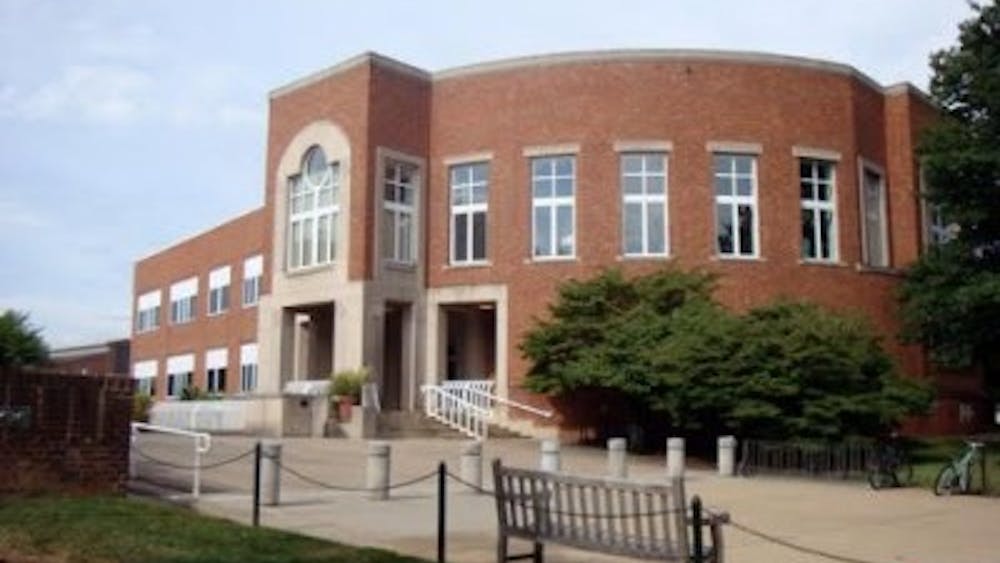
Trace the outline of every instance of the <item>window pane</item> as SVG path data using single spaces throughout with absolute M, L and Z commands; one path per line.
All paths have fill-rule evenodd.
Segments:
M 555 173 L 559 176 L 567 176 L 573 174 L 573 157 L 561 157 L 556 159 L 555 164 Z
M 558 254 L 565 256 L 572 255 L 574 251 L 573 216 L 573 207 L 566 205 L 557 206 L 557 226 L 558 248 Z
M 551 159 L 543 158 L 537 158 L 532 160 L 532 175 L 535 177 L 546 175 L 550 175 L 552 167 Z
M 291 243 L 290 254 L 290 266 L 294 268 L 301 265 L 301 222 L 296 221 L 292 223 Z
M 800 159 L 800 178 L 804 181 L 812 178 L 812 165 L 811 161 L 804 159 Z
M 573 179 L 569 178 L 560 178 L 556 180 L 555 195 L 557 196 L 568 197 L 573 195 Z
M 625 176 L 623 179 L 623 190 L 625 194 L 642 194 L 642 180 L 641 176 Z
M 816 247 L 815 234 L 814 213 L 812 210 L 804 209 L 801 212 L 801 233 L 802 237 L 801 244 L 801 256 L 804 258 L 816 258 Z
M 733 195 L 733 187 L 731 177 L 724 177 L 716 176 L 714 180 L 715 188 L 715 195 Z
M 662 173 L 664 170 L 665 157 L 659 153 L 654 155 L 647 155 L 645 158 L 645 168 L 648 173 Z
M 381 229 L 382 230 L 381 237 L 383 257 L 389 259 L 394 259 L 395 255 L 394 251 L 396 242 L 395 241 L 396 226 L 395 225 L 395 214 L 389 210 L 384 210 L 383 215 Z
M 830 185 L 826 183 L 820 182 L 817 187 L 817 199 L 821 201 L 830 201 L 832 191 Z
M 408 205 L 412 205 L 414 202 L 414 197 L 415 191 L 410 185 L 399 187 L 399 197 L 398 201 L 404 204 Z
M 624 173 L 639 173 L 642 169 L 642 156 L 635 154 L 627 154 L 622 156 L 622 163 L 621 168 Z
M 745 205 L 740 205 L 738 209 L 739 215 L 739 238 L 740 254 L 745 255 L 752 255 L 754 252 L 753 229 L 753 208 Z
M 865 238 L 865 242 L 868 264 L 876 266 L 882 266 L 886 265 L 883 253 L 881 205 L 882 196 L 881 191 L 881 177 L 867 169 L 864 174 Z
M 753 157 L 747 156 L 736 156 L 734 158 L 736 167 L 734 171 L 738 174 L 751 174 L 752 168 Z
M 832 212 L 824 210 L 820 212 L 820 247 L 821 257 L 825 259 L 830 259 L 833 257 L 832 248 Z
M 473 215 L 473 253 L 472 258 L 475 260 L 486 260 L 486 213 L 482 212 L 478 212 Z
M 534 207 L 534 242 L 535 246 L 534 251 L 534 256 L 547 256 L 553 254 L 552 250 L 551 231 L 551 208 L 547 206 Z
M 387 181 L 384 185 L 383 197 L 385 201 L 396 201 L 396 185 L 392 183 Z
M 642 205 L 639 203 L 626 203 L 624 209 L 624 241 L 626 254 L 641 254 L 643 251 L 642 238 Z
M 806 200 L 812 200 L 814 197 L 814 186 L 811 180 L 802 180 L 800 183 L 800 195 L 801 199 Z
M 661 195 L 665 192 L 664 179 L 662 176 L 651 176 L 647 178 L 646 189 L 646 193 L 652 195 Z
M 463 205 L 469 203 L 469 189 L 465 186 L 461 186 L 453 189 L 452 194 L 452 205 Z
M 328 186 L 319 190 L 319 199 L 318 206 L 322 208 L 323 207 L 330 207 L 333 203 L 333 192 L 332 187 Z
M 535 180 L 533 184 L 533 193 L 534 197 L 551 197 L 553 193 L 553 184 L 551 180 L 543 179 L 545 180 Z
M 302 266 L 310 266 L 313 262 L 313 241 L 314 231 L 313 218 L 303 220 L 302 253 Z
M 328 216 L 321 216 L 318 220 L 317 249 L 318 257 L 317 259 L 318 263 L 325 263 L 330 260 L 329 251 L 329 231 Z
M 736 189 L 737 195 L 742 196 L 752 196 L 753 188 L 752 179 L 748 178 L 738 177 L 736 180 Z
M 729 254 L 733 253 L 733 239 L 734 235 L 733 230 L 733 213 L 731 204 L 716 204 L 716 211 L 717 250 L 721 254 Z
M 330 260 L 336 260 L 336 241 L 337 233 L 336 233 L 338 213 L 333 213 L 329 215 L 329 256 Z
M 471 181 L 478 183 L 487 181 L 488 173 L 488 164 L 478 164 L 471 167 Z
M 453 228 L 454 237 L 453 258 L 454 262 L 462 262 L 468 260 L 467 251 L 467 214 L 463 213 L 454 215 Z
M 713 160 L 713 170 L 716 175 L 721 174 L 730 174 L 732 171 L 732 157 L 728 155 L 714 155 Z
M 474 203 L 487 203 L 488 197 L 488 186 L 485 184 L 473 185 L 472 191 L 471 202 Z
M 413 245 L 412 247 L 413 226 L 412 215 L 409 213 L 401 213 L 399 217 L 400 223 L 400 247 L 398 250 L 400 260 L 404 262 L 411 262 L 413 259 Z
M 652 254 L 661 254 L 665 253 L 665 220 L 664 205 L 661 203 L 647 203 L 647 212 L 648 252 Z
M 832 175 L 832 171 L 833 165 L 828 162 L 821 162 L 817 164 L 817 168 L 818 178 L 821 180 L 830 180 Z

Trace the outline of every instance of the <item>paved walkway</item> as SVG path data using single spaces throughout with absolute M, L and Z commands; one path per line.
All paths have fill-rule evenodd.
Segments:
M 1000 500 L 977 497 L 936 498 L 927 490 L 907 489 L 873 492 L 865 484 L 768 478 L 721 478 L 707 471 L 693 470 L 687 476 L 688 494 L 700 494 L 706 505 L 729 511 L 734 521 L 799 544 L 871 562 L 968 563 L 1000 562 Z M 393 492 L 390 501 L 368 501 L 363 493 L 326 491 L 286 474 L 282 476 L 282 504 L 277 507 L 262 507 L 261 524 L 340 542 L 376 546 L 432 559 L 436 551 L 436 482 L 432 479 Z M 496 532 L 495 506 L 490 497 L 463 490 L 457 483 L 448 482 L 448 560 L 459 562 L 493 562 Z M 364 486 L 365 442 L 344 440 L 283 439 L 283 464 L 323 482 L 356 487 Z M 201 499 L 192 504 L 198 511 L 250 523 L 252 456 L 204 472 Z M 392 482 L 400 482 L 432 471 L 442 459 L 457 473 L 462 442 L 456 440 L 393 440 Z M 725 531 L 727 563 L 824 562 L 829 560 L 792 551 L 727 526 Z M 486 483 L 490 483 L 488 461 L 500 456 L 507 465 L 537 467 L 537 442 L 526 440 L 491 440 L 485 445 Z M 174 490 L 167 495 L 182 501 L 190 500 L 190 472 L 145 462 L 139 463 L 141 483 L 153 483 Z M 605 471 L 606 459 L 602 450 L 563 446 L 562 469 L 571 473 L 599 475 Z M 191 464 L 190 446 L 175 438 L 142 437 L 139 446 L 144 453 L 180 464 Z M 232 457 L 252 447 L 252 438 L 215 437 L 206 464 Z M 662 457 L 630 457 L 630 475 L 640 479 L 662 479 L 665 469 Z M 624 561 L 628 559 L 596 557 L 580 551 L 548 546 L 546 562 Z

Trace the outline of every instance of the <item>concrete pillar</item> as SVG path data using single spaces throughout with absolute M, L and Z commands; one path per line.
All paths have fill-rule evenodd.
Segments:
M 684 438 L 676 437 L 672 437 L 667 439 L 667 476 L 670 478 L 676 478 L 683 477 L 685 468 L 685 442 Z
M 271 440 L 261 442 L 261 504 L 271 506 L 277 506 L 280 502 L 280 469 L 282 446 L 280 442 Z
M 623 479 L 627 478 L 627 442 L 626 438 L 610 438 L 607 442 L 608 470 L 609 477 Z
M 380 441 L 373 441 L 368 444 L 366 480 L 366 487 L 369 491 L 369 497 L 374 500 L 387 500 L 389 496 L 389 490 L 391 446 L 388 442 Z
M 734 436 L 720 436 L 717 441 L 717 456 L 718 474 L 721 476 L 733 476 L 735 472 L 735 458 L 736 440 Z
M 465 442 L 463 446 L 460 462 L 460 475 L 463 480 L 477 488 L 477 492 L 481 492 L 483 483 L 482 456 L 482 443 L 478 441 Z
M 541 441 L 540 450 L 540 468 L 542 471 L 555 472 L 559 472 L 561 468 L 560 455 L 560 445 L 558 440 L 554 439 L 547 439 Z

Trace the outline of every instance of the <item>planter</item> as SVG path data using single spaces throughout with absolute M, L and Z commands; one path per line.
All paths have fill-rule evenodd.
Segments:
M 352 408 L 354 404 L 353 397 L 347 396 L 337 397 L 337 420 L 340 422 L 348 422 L 351 420 Z

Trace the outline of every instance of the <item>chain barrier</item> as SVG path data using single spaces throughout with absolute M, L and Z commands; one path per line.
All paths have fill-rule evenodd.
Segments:
M 436 477 L 438 473 L 437 469 L 408 480 L 397 483 L 391 484 L 385 487 L 359 487 L 335 485 L 318 480 L 308 476 L 285 465 L 282 462 L 272 459 L 280 469 L 305 482 L 326 489 L 342 492 L 372 492 L 386 490 L 392 490 L 410 486 L 423 481 Z
M 836 554 L 829 552 L 797 544 L 746 526 L 735 521 L 730 518 L 728 525 L 747 534 L 801 553 L 812 555 L 834 561 L 845 563 L 877 563 L 871 560 L 860 559 Z
M 143 458 L 154 463 L 175 469 L 188 470 L 200 469 L 201 470 L 212 469 L 233 463 L 242 459 L 253 455 L 255 451 L 255 447 L 247 451 L 227 459 L 216 462 L 197 465 L 181 464 L 164 460 L 150 455 L 143 451 L 137 446 L 133 445 L 130 449 Z

